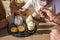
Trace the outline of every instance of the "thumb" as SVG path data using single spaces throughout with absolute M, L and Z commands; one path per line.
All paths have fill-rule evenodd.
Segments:
M 52 11 L 46 8 L 41 8 L 41 11 L 46 13 L 50 13 Z

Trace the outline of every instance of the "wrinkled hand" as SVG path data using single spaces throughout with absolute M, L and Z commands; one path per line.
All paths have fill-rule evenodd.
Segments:
M 44 18 L 49 20 L 52 21 L 55 17 L 55 13 L 52 11 L 46 8 L 41 8 L 40 12 L 41 10 L 40 15 L 43 16 L 44 16 Z
M 45 18 L 46 17 L 46 13 L 43 13 L 42 11 L 38 12 L 40 13 L 40 17 Z

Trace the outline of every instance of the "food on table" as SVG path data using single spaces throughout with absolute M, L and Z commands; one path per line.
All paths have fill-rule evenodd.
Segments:
M 12 27 L 11 30 L 11 32 L 18 32 L 17 27 Z
M 20 32 L 24 32 L 25 31 L 25 27 L 22 25 L 18 26 L 19 33 Z
M 16 15 L 18 16 L 15 16 L 15 20 L 14 21 L 15 25 L 21 25 L 23 23 L 23 19 L 20 15 Z
M 30 21 L 33 21 L 33 19 L 31 15 L 30 14 L 26 20 L 27 25 Z
M 30 31 L 34 30 L 35 26 L 35 22 L 34 24 L 31 20 L 31 22 L 29 22 L 27 26 L 29 31 Z

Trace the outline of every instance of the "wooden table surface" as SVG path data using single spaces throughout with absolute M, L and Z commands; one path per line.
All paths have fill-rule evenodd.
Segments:
M 18 37 L 20 38 L 16 37 L 15 37 L 7 33 L 7 29 L 0 30 L 0 40 L 50 40 L 50 36 L 51 28 L 55 26 L 55 25 L 48 23 L 40 23 L 40 26 L 36 28 L 38 28 L 38 29 L 36 33 L 30 36 L 22 38 Z

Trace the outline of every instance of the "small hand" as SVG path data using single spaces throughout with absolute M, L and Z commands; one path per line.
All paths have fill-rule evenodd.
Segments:
M 24 15 L 24 10 L 23 9 L 19 9 L 18 11 L 17 9 L 17 13 L 20 15 Z

